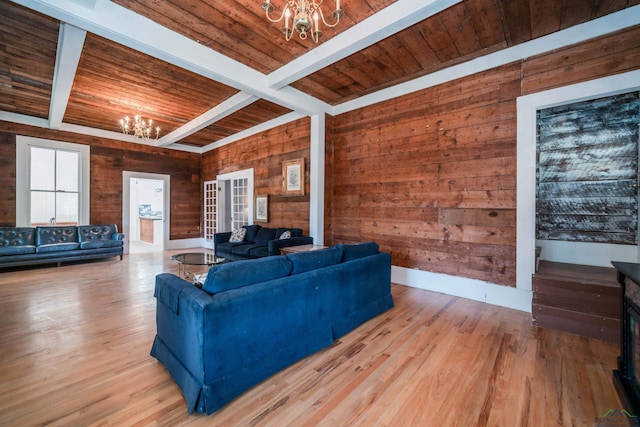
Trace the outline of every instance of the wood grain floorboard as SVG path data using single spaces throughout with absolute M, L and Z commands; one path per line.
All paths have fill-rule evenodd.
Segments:
M 0 272 L 0 426 L 8 426 L 348 426 L 593 426 L 595 418 L 609 410 L 622 408 L 611 380 L 619 349 L 616 345 L 532 326 L 530 314 L 437 293 L 393 284 L 392 290 L 396 306 L 323 349 L 267 379 L 210 416 L 188 414 L 182 394 L 162 365 L 149 355 L 155 331 L 154 277 L 161 272 L 177 272 L 177 265 L 168 258 L 176 251 L 127 255 L 123 261 L 117 260 Z

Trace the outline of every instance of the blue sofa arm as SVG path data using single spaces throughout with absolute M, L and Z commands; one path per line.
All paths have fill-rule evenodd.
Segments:
M 313 238 L 309 236 L 300 236 L 298 237 L 293 237 L 288 239 L 278 240 L 272 240 L 268 241 L 268 255 L 271 256 L 276 255 L 280 255 L 280 249 L 284 247 L 298 246 L 308 244 L 313 244 Z
M 125 237 L 126 236 L 122 233 L 116 232 L 117 233 L 113 233 L 111 237 L 112 240 L 121 241 L 123 241 Z
M 218 233 L 214 233 L 214 244 L 228 242 L 230 238 L 232 233 L 230 232 L 222 232 Z

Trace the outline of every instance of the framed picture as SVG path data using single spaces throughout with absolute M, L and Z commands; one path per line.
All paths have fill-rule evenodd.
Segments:
M 305 158 L 300 158 L 298 159 L 284 161 L 282 166 L 283 182 L 283 195 L 288 196 L 296 196 L 305 194 Z
M 268 194 L 263 196 L 255 196 L 255 221 L 264 222 L 268 222 Z

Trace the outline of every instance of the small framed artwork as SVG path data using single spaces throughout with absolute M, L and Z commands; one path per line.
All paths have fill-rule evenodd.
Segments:
M 255 196 L 255 221 L 262 222 L 268 222 L 268 194 L 263 196 Z
M 284 161 L 282 165 L 283 183 L 283 195 L 288 196 L 297 196 L 305 194 L 305 160 L 303 157 L 302 158 Z

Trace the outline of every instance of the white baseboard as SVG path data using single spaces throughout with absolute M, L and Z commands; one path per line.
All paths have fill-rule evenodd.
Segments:
M 167 250 L 171 250 L 193 248 L 200 248 L 204 247 L 203 242 L 201 238 L 193 238 L 189 239 L 170 240 L 166 241 L 164 249 Z
M 400 267 L 392 266 L 391 278 L 392 282 L 421 289 L 442 293 L 518 310 L 531 313 L 532 291 L 524 290 L 473 279 Z

